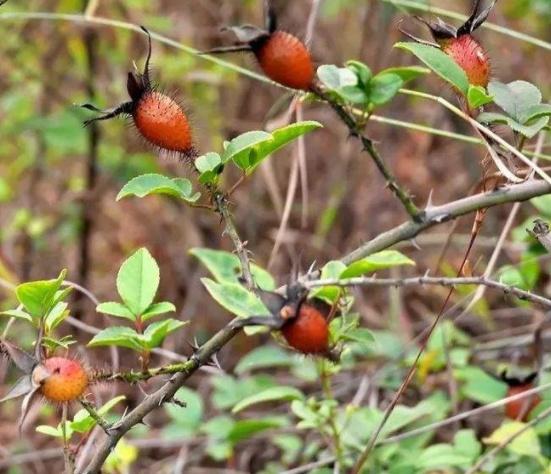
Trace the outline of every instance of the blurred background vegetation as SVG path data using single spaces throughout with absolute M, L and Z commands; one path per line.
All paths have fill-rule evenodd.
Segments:
M 262 3 L 256 0 L 98 0 L 92 7 L 82 0 L 8 0 L 0 12 L 0 280 L 10 283 L 54 277 L 65 267 L 70 279 L 90 289 L 102 302 L 115 298 L 114 275 L 125 257 L 138 247 L 146 246 L 161 265 L 161 299 L 174 302 L 181 318 L 193 323 L 164 346 L 185 355 L 194 336 L 201 342 L 230 318 L 210 299 L 198 280 L 206 272 L 187 251 L 193 247 L 232 249 L 216 216 L 158 197 L 115 202 L 115 196 L 128 179 L 148 171 L 191 176 L 190 169 L 173 158 L 156 155 L 123 120 L 102 123 L 96 128 L 83 128 L 82 121 L 90 115 L 74 105 L 89 101 L 106 108 L 126 99 L 126 74 L 133 62 L 142 65 L 146 49 L 144 37 L 135 31 L 66 19 L 10 17 L 11 12 L 41 12 L 79 14 L 94 6 L 94 15 L 140 25 L 184 45 L 202 50 L 217 46 L 228 39 L 219 33 L 220 26 L 241 23 L 261 24 Z M 297 193 L 288 230 L 270 269 L 283 284 L 296 264 L 301 270 L 337 258 L 382 231 L 402 222 L 406 217 L 368 158 L 363 155 L 327 106 L 306 106 L 304 118 L 321 121 L 326 128 L 306 138 L 308 194 Z M 441 130 L 471 136 L 471 131 L 444 109 L 418 99 L 401 96 L 379 111 L 367 132 L 380 144 L 381 154 L 421 205 L 432 190 L 435 204 L 466 196 L 479 179 L 484 148 L 464 140 L 439 136 Z M 289 101 L 282 90 L 182 50 L 153 41 L 153 76 L 162 89 L 174 93 L 191 114 L 198 151 L 219 150 L 222 141 L 249 130 L 263 129 L 279 122 Z M 468 13 L 470 1 L 458 1 L 324 0 L 311 48 L 317 64 L 339 64 L 349 59 L 361 59 L 375 71 L 391 66 L 416 64 L 410 56 L 391 47 L 403 38 L 396 24 L 403 17 L 405 29 L 424 36 L 426 32 L 408 16 L 406 5 L 414 3 Z M 233 210 L 240 233 L 259 264 L 267 267 L 280 220 L 294 154 L 291 147 L 280 153 L 233 195 Z M 446 290 L 395 289 L 356 291 L 356 307 L 366 325 L 387 338 L 372 359 L 390 360 L 439 308 Z M 505 82 L 524 78 L 540 86 L 545 99 L 550 99 L 549 50 L 483 28 L 478 34 L 490 54 L 495 78 Z M 500 263 L 508 278 L 526 288 L 546 288 L 551 267 L 542 252 L 525 237 L 523 222 L 536 216 L 551 217 L 550 199 L 543 198 L 523 207 L 518 230 L 509 237 Z M 462 321 L 462 329 L 479 342 L 497 339 L 493 335 L 505 329 L 518 336 L 533 317 L 527 307 L 492 293 Z M 551 3 L 547 0 L 501 0 L 489 21 L 551 42 Z M 257 390 L 266 380 L 259 377 L 215 379 L 198 374 L 192 381 L 194 393 L 215 395 L 214 401 L 197 410 L 199 418 L 233 404 L 223 398 Z M 434 268 L 452 225 L 443 225 L 401 249 L 417 262 L 416 274 Z M 0 409 L 0 455 L 47 447 L 50 441 L 30 431 L 22 441 L 16 437 L 14 410 Z M 235 451 L 231 466 L 253 472 L 296 445 L 297 439 L 283 438 L 262 456 L 261 442 Z M 472 259 L 475 270 L 484 268 L 510 207 L 490 210 Z M 311 1 L 277 2 L 282 27 L 302 37 Z M 220 365 L 231 372 L 241 357 L 269 339 L 240 337 L 220 353 Z M 441 271 L 452 273 L 462 257 L 472 222 L 470 217 L 461 220 Z M 369 360 L 341 374 L 337 384 L 345 399 L 356 390 L 358 375 L 370 370 Z M 103 327 L 104 321 L 88 300 L 75 296 L 73 314 L 92 326 Z M 311 362 L 285 362 L 296 368 L 297 383 L 305 390 L 320 388 Z M 451 97 L 448 87 L 431 77 L 419 79 L 416 88 Z M 163 455 L 144 448 L 136 472 L 150 472 Z M 108 351 L 75 351 L 92 366 L 109 364 Z M 238 54 L 223 58 L 249 69 L 258 70 L 252 59 Z M 32 466 L 13 467 L 9 472 L 45 472 L 46 460 Z M 14 307 L 11 291 L 0 288 L 0 309 Z M 419 131 L 387 119 L 435 128 L 432 134 Z M 55 419 L 54 410 L 45 408 L 37 416 Z M 21 343 L 28 347 L 34 334 L 20 334 Z M 126 394 L 132 403 L 141 396 L 132 388 Z M 281 467 L 296 459 L 290 455 L 279 460 Z M 274 369 L 267 377 L 291 377 Z M 222 452 L 208 462 L 226 462 Z M 389 380 L 387 388 L 393 388 L 400 377 Z M 498 349 L 507 362 L 513 355 Z

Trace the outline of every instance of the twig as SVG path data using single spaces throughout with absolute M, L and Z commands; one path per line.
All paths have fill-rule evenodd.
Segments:
M 228 202 L 226 197 L 222 193 L 218 193 L 214 196 L 217 207 L 217 210 L 220 214 L 225 224 L 225 232 L 231 240 L 241 264 L 242 275 L 248 288 L 250 289 L 254 287 L 254 282 L 251 271 L 249 259 L 245 245 L 241 240 L 237 232 L 228 208 Z
M 454 219 L 463 215 L 482 209 L 513 202 L 522 202 L 551 192 L 551 185 L 541 180 L 530 180 L 524 183 L 508 186 L 492 191 L 469 196 L 440 206 L 432 206 L 425 209 L 422 214 L 420 222 L 406 222 L 378 236 L 350 253 L 341 259 L 346 265 L 359 260 L 371 254 L 390 247 L 400 242 L 410 240 L 426 229 Z
M 105 420 L 103 418 L 96 410 L 93 404 L 89 402 L 83 398 L 78 400 L 83 407 L 103 430 L 108 436 L 110 427 L 109 423 Z
M 534 225 L 532 229 L 527 229 L 527 232 L 533 237 L 538 240 L 543 247 L 549 252 L 551 252 L 551 234 L 549 226 L 547 223 L 540 219 L 535 219 L 533 223 Z
M 110 429 L 110 435 L 100 445 L 91 461 L 85 470 L 83 474 L 98 474 L 108 455 L 122 437 L 134 426 L 141 422 L 146 415 L 173 397 L 177 391 L 198 368 L 210 361 L 211 357 L 215 354 L 240 331 L 231 322 L 200 347 L 194 355 L 186 364 L 183 371 L 174 376 L 158 390 L 152 394 L 147 396 L 137 406 Z
M 354 117 L 347 112 L 342 106 L 333 100 L 317 87 L 313 92 L 321 99 L 330 105 L 348 129 L 351 136 L 358 138 L 362 144 L 363 150 L 370 155 L 379 171 L 385 179 L 388 187 L 400 201 L 404 207 L 406 211 L 414 221 L 419 222 L 420 218 L 420 211 L 414 203 L 411 197 L 399 184 L 392 172 L 388 169 L 379 153 L 372 142 L 368 137 L 361 133 L 358 125 Z
M 511 294 L 523 300 L 533 302 L 547 308 L 551 308 L 551 299 L 543 297 L 522 289 L 482 277 L 460 277 L 454 278 L 418 276 L 407 278 L 390 278 L 384 279 L 373 277 L 361 277 L 346 279 L 329 279 L 304 282 L 305 288 L 310 288 L 324 286 L 337 286 L 341 287 L 364 286 L 399 287 L 409 286 L 430 285 L 453 287 L 459 285 L 481 285 L 492 288 L 498 289 L 507 294 Z
M 495 456 L 499 452 L 521 435 L 546 418 L 551 415 L 551 407 L 549 407 L 517 431 L 513 433 L 484 455 L 478 459 L 478 461 L 464 474 L 475 474 L 484 464 Z
M 397 442 L 422 434 L 429 432 L 470 417 L 479 415 L 488 411 L 494 410 L 514 401 L 522 400 L 542 392 L 551 388 L 551 382 L 525 391 L 496 401 L 456 415 L 440 421 L 424 426 L 381 440 L 377 444 L 388 444 Z

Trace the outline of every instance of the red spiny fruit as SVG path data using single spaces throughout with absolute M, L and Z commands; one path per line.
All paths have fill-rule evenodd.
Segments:
M 464 35 L 452 40 L 442 43 L 442 50 L 451 57 L 465 72 L 471 85 L 486 87 L 490 79 L 490 62 L 487 54 L 479 43 L 471 35 Z
M 85 125 L 100 120 L 106 120 L 121 115 L 131 116 L 140 134 L 153 145 L 161 149 L 187 156 L 194 156 L 191 128 L 189 121 L 182 107 L 171 97 L 154 89 L 149 76 L 149 64 L 151 56 L 151 38 L 148 31 L 142 27 L 143 31 L 147 34 L 149 49 L 143 73 L 128 73 L 127 88 L 131 101 L 122 104 L 113 109 L 106 111 L 102 111 L 90 104 L 84 104 L 83 107 L 98 112 L 103 112 L 101 116 L 85 121 Z
M 41 377 L 42 380 L 40 390 L 44 397 L 50 401 L 57 402 L 64 402 L 73 401 L 82 396 L 88 386 L 89 380 L 87 373 L 80 363 L 72 359 L 61 357 L 51 357 L 43 361 L 39 367 L 41 371 L 46 371 L 46 375 Z
M 265 28 L 260 28 L 250 25 L 226 28 L 234 33 L 238 41 L 236 46 L 216 48 L 207 52 L 207 54 L 240 51 L 252 52 L 256 57 L 264 73 L 272 80 L 290 88 L 301 90 L 310 90 L 315 76 L 314 65 L 309 51 L 305 44 L 292 34 L 277 29 L 277 23 L 274 11 L 268 7 L 265 17 Z
M 308 303 L 304 303 L 300 305 L 297 315 L 284 324 L 281 331 L 286 340 L 289 345 L 298 351 L 305 354 L 324 354 L 328 352 L 329 338 L 329 329 L 327 320 L 324 314 L 314 306 Z
M 508 402 L 505 406 L 505 414 L 507 418 L 521 421 L 525 421 L 530 413 L 541 401 L 540 397 L 536 394 L 520 399 Z M 508 397 L 520 394 L 534 388 L 534 381 L 538 373 L 534 373 L 522 379 L 508 377 L 506 373 L 502 373 L 501 378 L 508 386 L 507 397 Z
M 266 75 L 271 79 L 279 83 L 291 88 L 303 90 L 308 90 L 312 84 L 314 77 L 314 66 L 309 52 L 305 45 L 297 38 L 289 33 L 282 31 L 275 31 L 265 40 L 260 42 L 258 46 L 253 47 L 253 51 L 261 67 Z
M 486 87 L 490 81 L 491 69 L 489 57 L 478 41 L 471 34 L 484 23 L 497 0 L 493 0 L 487 8 L 481 11 L 480 10 L 482 0 L 475 0 L 472 14 L 464 24 L 457 29 L 438 18 L 437 22 L 429 22 L 417 17 L 416 18 L 422 22 L 429 28 L 436 43 L 428 42 L 417 38 L 405 32 L 405 34 L 416 41 L 439 48 L 448 55 L 465 71 L 470 84 Z

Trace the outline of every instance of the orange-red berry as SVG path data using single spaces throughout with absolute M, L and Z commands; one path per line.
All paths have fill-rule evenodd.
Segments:
M 74 401 L 83 395 L 88 385 L 89 381 L 87 373 L 80 363 L 72 359 L 61 357 L 52 357 L 43 361 L 42 366 L 47 370 L 47 377 L 42 381 L 41 392 L 48 400 L 55 402 L 63 402 Z
M 329 338 L 329 329 L 327 320 L 323 313 L 315 307 L 307 303 L 303 303 L 300 307 L 298 314 L 295 318 L 291 319 L 282 327 L 281 331 L 287 342 L 291 347 L 304 354 L 322 354 L 328 352 Z
M 536 394 L 514 401 L 508 402 L 505 407 L 505 413 L 506 417 L 514 420 L 525 421 L 530 413 L 541 401 L 540 397 Z M 522 384 L 510 386 L 507 393 L 507 397 L 513 396 L 534 388 L 533 383 L 524 383 Z
M 260 42 L 258 46 L 252 47 L 262 69 L 267 76 L 274 81 L 291 88 L 303 90 L 308 90 L 312 84 L 314 77 L 314 66 L 309 51 L 302 41 L 289 33 L 282 31 L 275 31 L 266 39 Z
M 137 128 L 144 137 L 150 142 L 158 147 L 171 151 L 182 153 L 188 153 L 192 148 L 192 141 L 191 128 L 188 120 L 181 106 L 173 99 L 159 92 L 153 91 L 146 91 L 134 106 L 133 119 Z
M 442 42 L 442 50 L 454 60 L 465 72 L 471 85 L 486 87 L 490 80 L 491 71 L 489 57 L 476 39 L 470 35 L 465 35 Z

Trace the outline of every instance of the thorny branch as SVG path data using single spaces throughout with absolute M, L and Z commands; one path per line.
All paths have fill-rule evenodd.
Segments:
M 362 277 L 338 280 L 338 279 L 315 280 L 303 283 L 306 288 L 310 288 L 324 286 L 338 286 L 342 287 L 359 286 L 368 286 L 399 287 L 425 285 L 452 287 L 460 285 L 481 285 L 500 290 L 507 294 L 511 294 L 522 300 L 529 301 L 551 309 L 551 300 L 533 293 L 483 277 L 450 278 L 421 276 L 407 278 L 397 278 L 381 279 L 373 277 Z
M 420 211 L 414 203 L 410 194 L 401 187 L 396 178 L 387 167 L 372 141 L 360 131 L 360 128 L 354 117 L 347 112 L 344 108 L 329 97 L 322 91 L 317 88 L 313 91 L 319 98 L 329 104 L 349 130 L 350 135 L 355 137 L 360 140 L 364 151 L 370 155 L 378 169 L 385 179 L 388 187 L 400 201 L 412 220 L 416 222 L 420 222 Z

